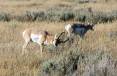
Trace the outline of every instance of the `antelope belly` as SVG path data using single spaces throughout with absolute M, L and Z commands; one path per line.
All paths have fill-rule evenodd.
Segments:
M 31 37 L 32 41 L 38 43 L 38 40 L 39 42 L 42 36 L 41 35 L 31 34 Z

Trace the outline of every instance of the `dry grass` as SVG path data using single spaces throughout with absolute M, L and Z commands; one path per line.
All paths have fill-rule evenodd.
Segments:
M 28 28 L 33 27 L 42 29 L 47 30 L 54 34 L 60 32 L 64 30 L 64 25 L 68 24 L 69 23 L 73 23 L 72 21 L 70 22 L 51 22 L 53 23 L 47 22 L 23 22 L 11 21 L 9 22 L 0 22 L 0 76 L 40 76 L 39 72 L 40 73 L 42 69 L 42 63 L 47 60 L 55 57 L 60 54 L 58 54 L 57 55 L 56 51 L 49 51 L 52 49 L 47 50 L 48 47 L 45 48 L 43 52 L 43 58 L 41 58 L 39 53 L 36 52 L 39 51 L 39 48 L 37 44 L 33 43 L 29 44 L 27 48 L 28 54 L 23 56 L 21 54 L 23 42 L 24 42 L 22 38 L 22 31 L 26 28 Z M 70 2 L 66 0 L 38 0 L 20 0 L 22 1 L 16 0 L 0 0 L 0 10 L 13 14 L 19 14 L 27 10 L 34 10 L 40 9 L 38 10 L 43 10 L 60 5 L 64 5 L 68 7 L 72 7 L 75 9 L 91 7 L 96 10 L 104 10 L 106 11 L 115 10 L 117 5 L 116 6 L 117 3 L 116 2 L 102 3 L 97 3 L 81 4 L 77 4 L 74 2 Z M 113 34 L 116 33 L 117 33 L 117 21 L 113 21 L 115 22 L 102 24 L 97 24 L 94 29 L 96 30 L 92 31 L 88 31 L 84 39 L 80 40 L 78 36 L 74 41 L 74 45 L 80 49 L 80 51 L 84 51 L 85 52 L 89 51 L 89 52 L 101 50 L 108 51 L 106 52 L 112 53 L 112 57 L 116 57 L 117 53 L 117 34 Z M 61 45 L 64 45 L 63 50 L 59 52 L 61 53 L 65 52 L 70 48 L 72 48 L 72 45 L 71 47 L 63 44 Z
M 43 10 L 53 7 L 61 6 L 68 7 L 72 7 L 73 9 L 77 9 L 91 7 L 95 10 L 103 11 L 107 11 L 116 10 L 116 6 L 117 2 L 115 0 L 113 3 L 113 0 L 108 2 L 108 3 L 99 2 L 95 3 L 81 4 L 77 4 L 79 3 L 75 2 L 75 0 L 71 2 L 72 1 L 66 0 L 20 0 L 22 1 L 14 0 L 0 0 L 0 10 L 2 10 L 4 12 L 8 12 L 12 14 L 19 14 L 26 11 L 27 10 Z
M 38 54 L 35 52 L 39 51 L 39 47 L 35 43 L 31 43 L 27 48 L 28 52 L 28 56 L 21 56 L 21 51 L 23 43 L 23 41 L 21 33 L 25 28 L 32 27 L 36 27 L 45 29 L 51 31 L 51 33 L 55 34 L 57 31 L 59 32 L 63 30 L 64 26 L 67 23 L 55 23 L 37 22 L 32 22 L 23 23 L 14 21 L 12 22 L 0 22 L 1 26 L 0 24 L 0 69 L 1 71 L 0 76 L 37 76 L 33 74 L 35 74 L 39 73 L 39 69 L 37 68 L 41 68 L 40 64 L 47 60 L 51 58 L 56 56 L 56 52 L 50 53 L 48 49 L 47 51 L 47 46 L 43 53 L 43 58 L 40 57 L 39 52 Z M 81 49 L 81 51 L 89 51 L 104 50 L 109 52 L 112 53 L 112 54 L 115 58 L 117 54 L 116 48 L 117 50 L 117 37 L 116 37 L 113 39 L 112 35 L 110 38 L 109 34 L 112 32 L 117 32 L 117 22 L 113 22 L 115 23 L 101 24 L 99 24 L 95 26 L 95 31 L 91 31 L 87 32 L 87 33 L 84 39 L 83 40 L 79 40 L 77 37 L 76 40 L 73 42 L 77 44 L 75 45 Z M 69 47 L 65 46 L 63 50 L 64 50 Z M 71 22 L 66 22 L 69 23 Z M 60 28 L 55 28 L 58 27 Z M 77 43 L 78 41 L 78 45 Z

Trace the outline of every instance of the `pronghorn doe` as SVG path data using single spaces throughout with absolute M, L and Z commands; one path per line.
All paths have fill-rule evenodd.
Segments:
M 41 54 L 42 56 L 43 46 L 46 45 L 50 45 L 51 44 L 55 46 L 56 47 L 60 42 L 60 38 L 59 40 L 60 36 L 65 32 L 61 32 L 58 36 L 58 34 L 53 35 L 48 32 L 49 31 L 40 30 L 32 28 L 28 28 L 30 29 L 25 29 L 23 33 L 23 38 L 25 41 L 24 46 L 23 44 L 23 49 L 25 49 L 29 42 L 32 42 L 30 41 L 38 43 L 40 47 Z M 22 54 L 23 53 L 26 51 L 22 50 Z
M 69 24 L 65 26 L 65 31 L 67 31 L 68 35 L 67 33 L 68 38 L 71 37 L 72 34 L 78 34 L 82 39 L 88 30 L 92 30 L 93 32 L 94 28 L 93 30 L 94 25 L 86 24 L 88 25 L 84 24 L 81 24 L 76 23 L 72 24 Z

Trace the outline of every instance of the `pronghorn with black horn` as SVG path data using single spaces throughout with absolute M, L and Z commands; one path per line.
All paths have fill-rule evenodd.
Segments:
M 93 32 L 94 28 L 93 29 L 94 25 L 87 24 L 73 23 L 74 24 L 69 24 L 65 26 L 65 31 L 67 31 L 68 35 L 66 36 L 71 37 L 72 34 L 78 34 L 82 39 L 88 30 L 92 30 Z
M 54 45 L 55 47 L 59 44 L 60 40 L 60 38 L 59 40 L 60 36 L 65 32 L 60 33 L 59 35 L 57 34 L 53 35 L 51 34 L 47 31 L 43 30 L 44 31 L 32 28 L 28 28 L 30 29 L 25 29 L 23 33 L 23 38 L 25 42 L 23 46 L 23 49 L 24 49 L 25 49 L 29 42 L 31 42 L 31 41 L 36 43 L 39 44 L 41 53 L 42 56 L 43 46 L 46 45 L 48 46 L 49 45 Z M 22 51 L 22 53 L 26 52 L 24 50 Z

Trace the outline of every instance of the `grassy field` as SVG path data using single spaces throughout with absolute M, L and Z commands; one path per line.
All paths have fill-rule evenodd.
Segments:
M 21 55 L 22 49 L 22 47 L 24 43 L 24 41 L 22 37 L 22 33 L 24 29 L 28 28 L 33 27 L 50 31 L 53 35 L 54 34 L 58 33 L 64 30 L 64 26 L 69 23 L 79 22 L 77 21 L 69 21 L 53 22 L 39 21 L 29 22 L 31 21 L 22 22 L 14 20 L 8 22 L 6 21 L 1 21 L 0 24 L 0 76 L 63 76 L 74 76 L 72 75 L 65 75 L 61 74 L 49 75 L 43 75 L 43 69 L 45 69 L 43 66 L 45 62 L 51 59 L 57 63 L 57 59 L 58 61 L 60 60 L 61 61 L 62 57 L 67 56 L 66 54 L 70 52 L 70 49 L 74 50 L 77 48 L 79 49 L 78 54 L 83 53 L 91 53 L 91 57 L 94 51 L 98 52 L 99 51 L 108 53 L 112 56 L 113 60 L 116 60 L 117 54 L 117 21 L 110 22 L 104 23 L 96 24 L 94 28 L 94 31 L 88 31 L 84 38 L 85 39 L 80 39 L 77 35 L 75 38 L 73 44 L 69 43 L 62 44 L 57 48 L 59 49 L 54 49 L 54 48 L 50 46 L 45 48 L 43 52 L 43 57 L 41 57 L 39 53 L 36 52 L 39 51 L 39 46 L 35 43 L 30 43 L 27 48 L 28 54 L 23 56 Z M 87 3 L 79 4 L 78 2 L 74 2 L 78 0 L 74 0 L 28 0 L 0 0 L 0 9 L 2 12 L 6 12 L 12 14 L 12 15 L 16 15 L 21 14 L 28 10 L 46 10 L 46 9 L 58 6 L 67 7 L 67 8 L 71 7 L 74 9 L 78 9 L 92 7 L 92 9 L 96 10 L 97 11 L 106 11 L 117 10 L 117 2 L 113 0 L 108 2 L 106 2 L 103 0 L 99 0 L 98 2 L 94 3 Z M 113 74 L 109 75 L 102 75 L 102 74 L 99 76 L 117 76 Z M 86 76 L 78 73 L 77 75 L 73 75 L 76 76 Z M 69 62 L 69 58 L 68 57 L 68 61 L 63 59 L 63 61 Z M 92 61 L 94 56 L 90 58 Z M 78 68 L 75 72 L 79 72 Z M 94 75 L 87 75 L 90 76 L 96 76 Z M 80 71 L 80 73 L 84 72 L 82 71 Z M 80 61 L 77 65 L 80 63 L 81 63 Z M 82 63 L 82 65 L 80 67 L 84 65 Z M 102 64 L 99 65 L 102 66 Z M 45 66 L 48 67 L 48 65 Z M 103 61 L 103 56 L 102 59 Z M 117 67 L 113 67 L 116 68 L 117 68 Z M 98 76 L 100 75 L 95 75 Z

